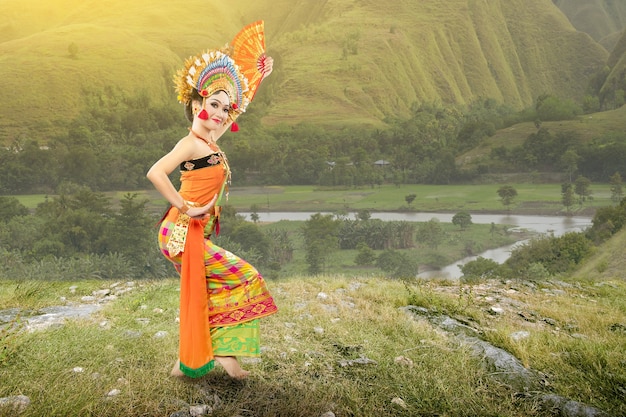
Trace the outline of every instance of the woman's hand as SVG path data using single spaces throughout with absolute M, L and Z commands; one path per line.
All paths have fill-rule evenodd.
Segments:
M 263 62 L 263 69 L 262 67 L 261 71 L 263 74 L 263 78 L 264 78 L 270 75 L 273 70 L 273 62 L 274 62 L 272 57 L 266 56 Z
M 197 207 L 191 207 L 187 210 L 186 214 L 190 217 L 199 220 L 205 219 L 209 219 L 213 211 L 213 208 L 217 200 L 218 194 L 215 194 L 212 200 L 207 204 L 203 206 Z

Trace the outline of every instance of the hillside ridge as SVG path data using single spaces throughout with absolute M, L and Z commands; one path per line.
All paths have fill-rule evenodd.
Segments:
M 465 104 L 486 96 L 518 108 L 530 105 L 539 94 L 556 93 L 573 98 L 582 98 L 589 77 L 606 63 L 607 51 L 587 35 L 576 31 L 557 7 L 547 0 L 525 0 L 482 2 L 455 0 L 443 3 L 432 0 L 416 3 L 395 0 L 381 9 L 379 3 L 368 0 L 273 2 L 242 0 L 233 5 L 216 5 L 207 13 L 189 13 L 207 6 L 198 0 L 187 2 L 184 7 L 164 0 L 125 2 L 114 0 L 105 3 L 61 0 L 56 8 L 41 0 L 28 0 L 24 2 L 8 1 L 0 5 L 0 14 L 8 17 L 0 32 L 0 87 L 5 93 L 1 99 L 4 116 L 0 120 L 0 140 L 5 142 L 35 133 L 41 141 L 81 112 L 81 96 L 86 91 L 98 94 L 101 88 L 114 87 L 131 96 L 145 88 L 157 103 L 175 100 L 169 77 L 184 58 L 202 49 L 227 43 L 242 25 L 257 19 L 265 19 L 269 52 L 276 57 L 277 76 L 270 78 L 258 93 L 271 103 L 263 122 L 270 124 L 306 121 L 331 126 L 338 124 L 382 125 L 387 117 L 407 116 L 412 105 L 427 102 Z M 28 100 L 24 93 L 34 89 L 41 100 Z M 43 116 L 34 121 L 25 116 L 30 112 Z M 71 58 L 68 47 L 76 45 L 77 55 Z

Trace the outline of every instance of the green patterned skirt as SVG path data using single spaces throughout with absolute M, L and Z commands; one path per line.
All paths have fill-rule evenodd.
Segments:
M 257 357 L 260 355 L 259 332 L 259 320 L 257 319 L 232 326 L 215 327 L 211 329 L 211 337 L 214 355 L 219 356 L 238 356 Z

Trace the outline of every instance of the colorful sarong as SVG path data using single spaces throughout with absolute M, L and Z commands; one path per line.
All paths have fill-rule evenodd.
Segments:
M 259 356 L 259 340 L 258 319 L 275 313 L 277 309 L 263 278 L 255 268 L 244 260 L 216 245 L 203 236 L 206 222 L 189 218 L 183 252 L 169 253 L 168 243 L 176 224 L 180 224 L 178 210 L 171 207 L 161 222 L 159 233 L 159 246 L 161 251 L 174 265 L 181 276 L 180 335 L 180 370 L 189 377 L 201 377 L 214 367 L 214 355 L 227 356 Z M 224 170 L 216 164 L 181 173 L 181 194 L 185 200 L 205 204 L 219 192 L 224 180 Z

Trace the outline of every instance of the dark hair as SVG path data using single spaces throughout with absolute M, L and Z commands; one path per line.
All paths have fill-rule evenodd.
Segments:
M 185 116 L 189 122 L 193 122 L 193 102 L 196 101 L 202 102 L 203 98 L 198 92 L 195 88 L 193 88 L 191 94 L 191 98 L 189 102 L 185 105 L 184 110 Z

